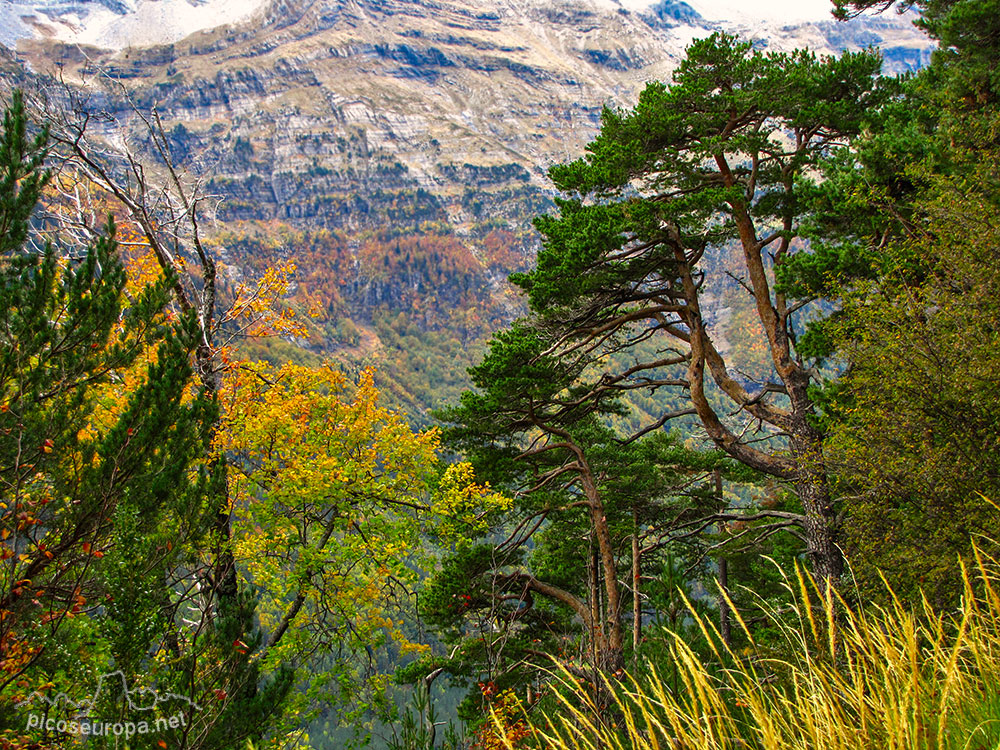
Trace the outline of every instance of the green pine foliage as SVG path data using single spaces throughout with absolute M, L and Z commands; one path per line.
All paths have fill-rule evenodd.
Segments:
M 14 93 L 0 135 L 0 748 L 65 746 L 64 736 L 23 736 L 25 698 L 58 687 L 76 701 L 103 674 L 119 669 L 128 687 L 187 695 L 200 704 L 187 726 L 127 743 L 132 749 L 364 745 L 373 726 L 392 748 L 585 747 L 592 737 L 627 747 L 962 747 L 996 739 L 996 559 L 991 558 L 1000 521 L 1000 0 L 916 0 L 917 24 L 939 43 L 930 65 L 898 79 L 881 76 L 877 52 L 820 57 L 805 49 L 782 53 L 718 32 L 693 43 L 670 82 L 650 82 L 632 108 L 603 111 L 600 132 L 581 158 L 552 167 L 554 211 L 535 220 L 543 245 L 534 266 L 527 262 L 533 237 L 502 219 L 505 197 L 553 208 L 529 190 L 482 195 L 470 185 L 460 204 L 482 222 L 459 236 L 440 223 L 441 207 L 432 195 L 415 215 L 390 194 L 371 198 L 392 226 L 351 236 L 275 223 L 235 222 L 205 243 L 218 256 L 222 247 L 262 273 L 299 248 L 304 268 L 296 276 L 291 305 L 315 316 L 292 337 L 242 344 L 258 360 L 317 363 L 320 351 L 334 351 L 351 369 L 378 368 L 357 386 L 371 401 L 321 418 L 302 403 L 326 394 L 339 380 L 310 380 L 319 369 L 233 365 L 231 351 L 201 349 L 201 379 L 192 370 L 198 321 L 177 313 L 178 277 L 131 289 L 111 218 L 90 243 L 75 243 L 37 207 L 58 199 L 47 170 L 49 132 L 31 124 L 21 94 Z M 375 379 L 412 425 L 438 425 L 418 438 L 376 402 Z M 128 719 L 125 697 L 115 685 L 97 701 L 102 719 Z M 893 7 L 893 0 L 836 0 L 837 15 Z M 237 297 L 240 274 L 220 274 L 220 309 Z M 454 462 L 434 471 L 440 432 Z M 401 520 L 406 536 L 377 535 L 380 523 Z M 363 436 L 336 456 L 331 446 L 355 429 Z M 554 674 L 569 682 L 573 700 L 553 692 Z M 469 729 L 465 738 L 451 728 L 452 711 Z M 93 747 L 120 747 L 114 736 L 88 742 Z M 406 470 L 392 464 L 393 450 L 407 454 Z M 376 697 L 361 696 L 362 672 Z
M 49 176 L 44 170 L 46 131 L 30 137 L 22 97 L 16 92 L 5 115 L 0 152 L 0 437 L 0 553 L 0 699 L 3 727 L 24 718 L 10 706 L 52 679 L 83 688 L 108 667 L 121 670 L 130 682 L 149 673 L 148 655 L 169 637 L 173 620 L 169 583 L 175 569 L 189 560 L 190 546 L 205 533 L 209 516 L 204 505 L 214 478 L 199 466 L 217 410 L 213 401 L 192 388 L 191 352 L 197 341 L 192 319 L 173 321 L 165 313 L 170 278 L 149 286 L 129 301 L 125 297 L 126 274 L 114 238 L 114 224 L 86 247 L 56 246 L 46 241 L 31 221 Z
M 918 22 L 940 45 L 927 69 L 893 83 L 893 96 L 867 114 L 866 131 L 822 165 L 826 178 L 810 190 L 812 255 L 792 259 L 780 279 L 787 289 L 810 290 L 837 302 L 835 314 L 812 325 L 799 346 L 830 363 L 837 374 L 813 391 L 829 435 L 826 451 L 848 503 L 845 545 L 865 595 L 877 595 L 886 576 L 897 593 L 915 600 L 926 594 L 937 606 L 954 606 L 958 599 L 959 560 L 970 563 L 973 541 L 992 534 L 997 522 L 996 443 L 995 341 L 1000 312 L 996 307 L 997 179 L 995 161 L 1000 89 L 994 63 L 998 52 L 995 2 L 962 0 L 933 0 L 915 3 L 923 14 Z M 872 4 L 842 3 L 844 12 Z

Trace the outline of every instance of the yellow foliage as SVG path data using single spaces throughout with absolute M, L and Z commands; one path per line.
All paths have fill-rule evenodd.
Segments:
M 481 683 L 480 688 L 489 705 L 490 721 L 483 725 L 477 732 L 472 746 L 473 750 L 516 750 L 527 746 L 527 740 L 531 736 L 523 707 L 520 701 L 512 690 L 507 690 L 494 698 L 492 695 L 493 683 Z
M 233 302 L 222 316 L 220 323 L 238 322 L 241 326 L 240 331 L 243 335 L 254 337 L 277 335 L 294 336 L 306 336 L 306 328 L 295 316 L 295 312 L 292 308 L 279 306 L 280 299 L 286 295 L 296 268 L 295 262 L 287 261 L 279 265 L 267 267 L 258 279 L 252 284 L 242 283 L 238 285 Z
M 647 750 L 666 747 L 713 750 L 747 747 L 773 750 L 939 750 L 975 748 L 1000 749 L 1000 603 L 997 561 L 977 552 L 978 568 L 974 576 L 962 570 L 963 603 L 957 613 L 936 613 L 925 599 L 922 612 L 909 611 L 897 598 L 889 609 L 870 606 L 852 611 L 839 596 L 823 595 L 813 580 L 799 570 L 796 581 L 787 581 L 788 591 L 797 593 L 793 625 L 777 611 L 770 614 L 771 624 L 783 637 L 782 659 L 734 653 L 725 648 L 715 628 L 691 609 L 690 615 L 718 646 L 717 659 L 734 665 L 724 670 L 703 660 L 679 635 L 674 636 L 670 658 L 677 666 L 681 689 L 674 693 L 652 667 L 645 678 L 627 677 L 624 682 L 605 680 L 615 709 L 600 711 L 567 670 L 556 668 L 562 687 L 555 696 L 561 710 L 531 728 L 537 746 L 560 750 L 607 747 Z
M 449 466 L 443 474 L 434 497 L 433 509 L 436 520 L 435 530 L 443 542 L 450 543 L 459 543 L 482 535 L 489 527 L 489 517 L 493 514 L 507 510 L 511 507 L 512 499 L 491 490 L 489 483 L 478 484 L 471 463 L 461 462 Z
M 426 510 L 440 440 L 436 429 L 415 434 L 401 416 L 381 406 L 372 370 L 367 370 L 352 384 L 331 364 L 313 368 L 290 364 L 277 367 L 261 362 L 244 362 L 226 372 L 221 394 L 224 416 L 215 447 L 229 458 L 234 554 L 261 595 L 259 610 L 262 624 L 272 632 L 287 623 L 289 634 L 272 654 L 275 659 L 311 651 L 315 640 L 336 632 L 341 640 L 363 648 L 391 639 L 414 650 L 390 613 L 400 606 L 396 596 L 416 577 L 412 564 L 419 552 L 417 511 Z

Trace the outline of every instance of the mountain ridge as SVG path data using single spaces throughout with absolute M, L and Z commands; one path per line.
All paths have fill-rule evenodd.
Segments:
M 173 43 L 196 32 L 226 25 L 239 25 L 257 16 L 274 22 L 288 15 L 290 5 L 272 0 L 37 0 L 25 2 L 8 2 L 0 12 L 0 40 L 9 47 L 19 38 L 42 36 L 62 41 L 115 49 Z M 584 11 L 588 9 L 640 13 L 670 24 L 724 21 L 737 24 L 745 30 L 822 20 L 830 14 L 826 0 L 775 0 L 764 5 L 758 4 L 749 10 L 747 4 L 725 0 L 603 0 L 572 0 L 557 11 L 565 13 L 568 5 Z M 480 15 L 551 9 L 556 5 L 548 0 L 509 1 L 493 5 L 495 11 L 481 11 Z
M 539 244 L 529 220 L 551 208 L 554 191 L 545 174 L 549 165 L 577 158 L 597 131 L 603 107 L 630 107 L 648 80 L 668 80 L 690 40 L 719 29 L 744 30 L 759 47 L 781 50 L 807 45 L 826 54 L 878 44 L 896 68 L 916 68 L 930 53 L 930 42 L 905 18 L 890 14 L 838 23 L 818 12 L 818 0 L 800 2 L 799 23 L 785 26 L 773 19 L 717 21 L 729 0 L 643 2 L 504 0 L 485 9 L 470 0 L 275 0 L 260 8 L 252 23 L 203 30 L 168 44 L 105 50 L 43 38 L 19 39 L 14 55 L 38 75 L 48 70 L 90 96 L 105 130 L 139 150 L 149 148 L 130 104 L 99 86 L 107 76 L 122 82 L 140 108 L 158 110 L 173 160 L 219 199 L 215 245 L 234 283 L 266 262 L 293 259 L 298 265 L 296 292 L 325 310 L 306 345 L 314 351 L 382 365 L 387 355 L 403 371 L 412 354 L 384 347 L 429 347 L 440 371 L 455 357 L 451 342 L 432 338 L 446 331 L 465 349 L 516 315 L 520 307 L 503 278 L 529 265 Z M 260 239 L 278 225 L 278 241 Z M 425 341 L 411 340 L 413 324 Z M 420 396 L 420 409 L 437 399 Z

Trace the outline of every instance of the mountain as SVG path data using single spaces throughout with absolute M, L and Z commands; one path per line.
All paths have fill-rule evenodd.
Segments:
M 0 8 L 0 42 L 12 47 L 18 39 L 35 37 L 52 38 L 67 42 L 114 49 L 170 43 L 201 30 L 249 20 L 264 3 L 258 0 L 122 0 L 43 0 L 31 3 L 5 2 Z
M 101 71 L 125 83 L 141 107 L 155 106 L 168 132 L 172 158 L 185 169 L 204 178 L 207 191 L 221 197 L 215 242 L 233 278 L 282 257 L 297 260 L 297 298 L 323 311 L 306 348 L 358 363 L 373 361 L 393 380 L 389 387 L 413 411 L 420 412 L 464 386 L 463 367 L 484 335 L 520 312 L 520 303 L 504 282 L 507 274 L 530 263 L 538 243 L 529 219 L 551 207 L 552 190 L 544 175 L 549 164 L 577 157 L 597 131 L 602 106 L 630 106 L 649 79 L 668 79 L 689 41 L 717 29 L 740 32 L 762 47 L 784 49 L 807 45 L 824 54 L 878 45 L 890 71 L 911 69 L 925 62 L 931 47 L 906 16 L 891 14 L 834 22 L 826 0 L 688 0 L 502 0 L 486 5 L 469 0 L 47 0 L 28 4 L 5 3 L 0 12 L 0 36 L 20 65 L 38 74 L 58 70 L 61 77 L 94 94 L 92 106 L 119 123 L 107 131 L 134 132 L 134 116 L 121 100 L 95 90 Z
M 194 33 L 224 26 L 257 26 L 286 12 L 288 7 L 269 4 L 268 0 L 36 0 L 32 2 L 5 2 L 0 8 L 0 42 L 12 48 L 19 39 L 37 37 L 116 50 L 174 43 Z M 829 0 L 773 0 L 751 3 L 734 0 L 626 0 L 575 0 L 558 2 L 527 0 L 522 2 L 494 5 L 486 15 L 495 14 L 506 19 L 540 10 L 550 14 L 632 13 L 643 17 L 654 26 L 703 28 L 716 25 L 751 36 L 771 39 L 792 36 L 808 24 L 831 24 Z M 876 24 L 885 29 L 900 23 Z M 868 25 L 866 21 L 854 22 L 857 28 Z M 839 42 L 829 39 L 834 47 Z
M 494 184 L 532 184 L 546 189 L 544 166 L 575 155 L 594 133 L 603 104 L 630 105 L 647 80 L 668 78 L 690 40 L 718 28 L 739 32 L 775 49 L 808 46 L 824 54 L 874 45 L 881 47 L 890 71 L 916 67 L 928 56 L 929 44 L 904 16 L 863 17 L 846 24 L 830 20 L 828 0 L 772 0 L 752 4 L 735 0 L 622 0 L 502 0 L 485 7 L 471 0 L 155 0 L 46 0 L 28 5 L 4 2 L 0 35 L 34 70 L 59 69 L 84 75 L 99 67 L 124 80 L 173 124 L 183 124 L 183 157 L 202 152 L 219 177 L 242 181 L 251 174 L 270 184 L 261 196 L 265 216 L 311 219 L 300 182 L 308 176 L 312 192 L 372 187 L 437 189 Z

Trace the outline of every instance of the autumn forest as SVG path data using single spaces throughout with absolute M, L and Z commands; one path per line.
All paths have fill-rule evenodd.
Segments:
M 546 170 L 554 199 L 525 198 L 535 218 L 523 232 L 489 216 L 504 209 L 478 194 L 472 177 L 460 205 L 479 222 L 472 240 L 443 223 L 424 194 L 367 197 L 389 219 L 366 234 L 237 216 L 220 227 L 205 218 L 216 207 L 180 164 L 174 133 L 138 100 L 129 100 L 146 139 L 143 154 L 117 151 L 96 119 L 59 109 L 22 81 L 5 88 L 0 169 L 0 749 L 92 748 L 493 750 L 602 748 L 1000 750 L 1000 1 L 914 0 L 916 25 L 938 46 L 918 72 L 889 76 L 876 48 L 827 57 L 804 49 L 778 53 L 721 31 L 691 42 L 670 80 L 650 82 L 628 108 L 607 107 L 587 149 Z M 895 0 L 836 0 L 836 18 L 898 10 Z

